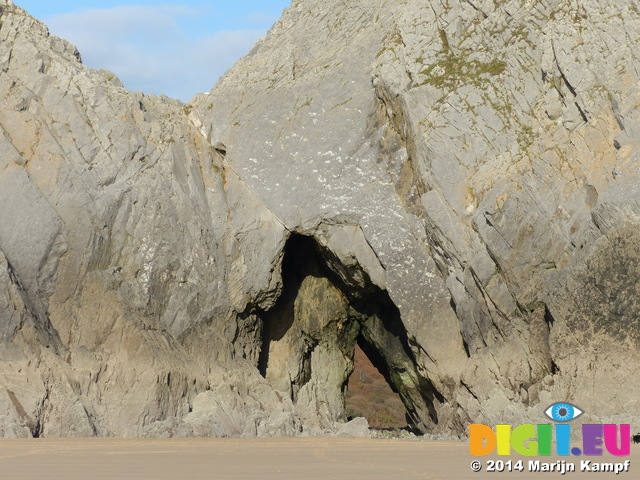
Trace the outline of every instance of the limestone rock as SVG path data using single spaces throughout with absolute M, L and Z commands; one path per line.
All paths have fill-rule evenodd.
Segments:
M 639 210 L 638 145 L 640 91 L 638 75 L 639 14 L 635 3 L 583 1 L 571 6 L 554 0 L 455 2 L 355 0 L 347 6 L 336 0 L 295 2 L 262 40 L 220 80 L 210 94 L 198 96 L 189 103 L 127 91 L 112 72 L 87 70 L 77 49 L 7 0 L 0 3 L 0 436 L 170 436 L 367 435 L 366 419 L 345 423 L 344 396 L 357 342 L 405 403 L 409 425 L 418 432 L 461 435 L 469 422 L 542 423 L 546 406 L 562 399 L 577 404 L 590 422 L 623 421 L 638 425 L 635 366 L 640 359 L 638 319 Z
M 366 419 L 362 417 L 358 417 L 340 426 L 338 430 L 337 435 L 341 437 L 370 438 L 371 436 L 368 423 Z
M 632 410 L 638 347 L 635 278 L 638 207 L 637 139 L 639 90 L 636 72 L 639 10 L 634 6 L 585 1 L 574 7 L 555 2 L 391 2 L 360 0 L 346 9 L 336 2 L 296 1 L 267 37 L 229 71 L 210 94 L 192 101 L 208 139 L 228 145 L 225 159 L 289 230 L 313 236 L 336 257 L 328 262 L 352 293 L 358 287 L 342 273 L 348 270 L 387 291 L 401 318 L 401 341 L 393 343 L 377 317 L 361 318 L 361 334 L 372 355 L 381 354 L 390 381 L 400 392 L 414 424 L 422 430 L 463 432 L 467 422 L 544 421 L 543 407 L 559 399 L 571 399 L 600 421 Z M 326 240 L 326 230 L 336 225 L 361 231 L 385 275 L 375 275 L 370 263 Z M 594 392 L 594 385 L 605 385 L 614 403 Z

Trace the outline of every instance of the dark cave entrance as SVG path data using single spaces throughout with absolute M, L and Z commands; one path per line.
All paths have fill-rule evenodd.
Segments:
M 367 274 L 356 266 L 347 267 L 330 251 L 319 244 L 314 238 L 294 233 L 286 243 L 282 267 L 283 286 L 281 294 L 275 306 L 263 315 L 262 345 L 258 363 L 259 372 L 279 391 L 288 393 L 294 403 L 301 406 L 301 412 L 307 404 L 315 417 L 307 420 L 311 423 L 344 421 L 356 413 L 350 403 L 345 410 L 345 401 L 357 346 L 388 384 L 392 393 L 382 398 L 382 402 L 406 410 L 406 423 L 416 432 L 427 432 L 438 422 L 435 405 L 444 400 L 430 382 L 419 374 L 399 311 L 386 292 L 371 282 Z M 380 418 L 367 418 L 372 426 L 380 426 L 385 415 L 383 410 Z M 396 420 L 387 418 L 389 427 L 396 426 Z M 393 403 L 394 394 L 402 403 Z

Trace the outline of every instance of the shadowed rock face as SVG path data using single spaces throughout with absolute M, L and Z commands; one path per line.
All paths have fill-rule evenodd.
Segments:
M 222 78 L 211 94 L 198 96 L 188 104 L 125 90 L 112 72 L 86 70 L 77 50 L 10 2 L 0 2 L 0 435 L 232 436 L 367 433 L 361 422 L 344 425 L 344 387 L 353 367 L 354 344 L 359 343 L 405 404 L 413 428 L 420 431 L 464 434 L 467 423 L 541 423 L 546 406 L 563 399 L 579 405 L 589 422 L 636 422 L 638 346 L 638 108 L 638 7 L 633 3 L 583 1 L 571 6 L 553 0 L 452 2 L 359 0 L 349 3 L 308 0 L 295 2 L 261 42 Z

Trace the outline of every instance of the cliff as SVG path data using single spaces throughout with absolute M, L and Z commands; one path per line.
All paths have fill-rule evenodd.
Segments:
M 0 436 L 112 435 L 116 436 L 366 434 L 361 423 L 345 424 L 344 395 L 357 343 L 403 399 L 412 428 L 421 432 L 464 434 L 467 423 L 544 423 L 543 411 L 555 401 L 568 400 L 584 409 L 587 421 L 639 423 L 636 395 L 639 354 L 638 116 L 639 14 L 637 3 L 541 0 L 416 1 L 295 1 L 264 39 L 207 93 L 187 103 L 126 91 L 112 72 L 87 70 L 74 46 L 48 34 L 46 27 L 6 0 L 2 1 L 0 15 Z

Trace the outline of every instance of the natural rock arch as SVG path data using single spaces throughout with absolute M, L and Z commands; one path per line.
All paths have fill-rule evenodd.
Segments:
M 399 311 L 387 292 L 375 285 L 365 276 L 358 287 L 346 277 L 355 269 L 341 263 L 338 257 L 312 237 L 293 233 L 286 243 L 282 267 L 282 292 L 274 307 L 262 315 L 263 329 L 261 350 L 258 365 L 260 372 L 276 390 L 289 394 L 305 427 L 318 428 L 345 420 L 345 396 L 348 379 L 353 370 L 354 350 L 358 343 L 373 364 L 383 375 L 393 390 L 398 393 L 406 408 L 409 425 L 417 432 L 426 432 L 439 422 L 434 402 L 442 402 L 443 398 L 430 381 L 419 373 Z

